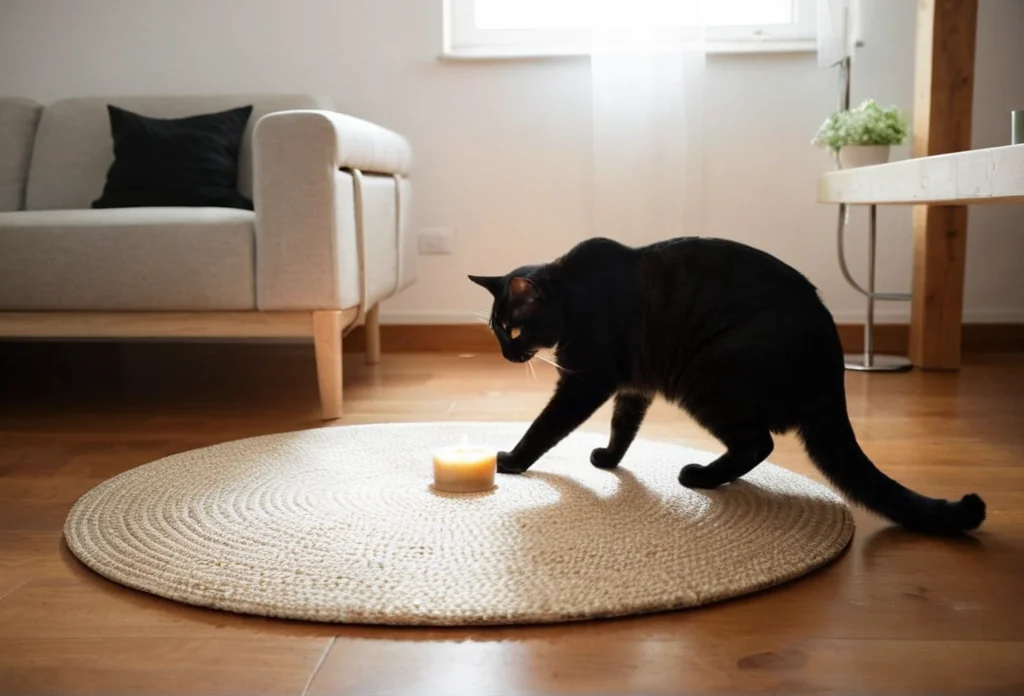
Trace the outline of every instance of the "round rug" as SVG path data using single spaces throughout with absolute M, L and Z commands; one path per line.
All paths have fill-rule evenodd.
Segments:
M 850 541 L 854 527 L 849 509 L 836 493 L 804 477 L 765 462 L 741 480 L 713 491 L 686 490 L 676 479 L 682 464 L 711 462 L 715 454 L 637 438 L 617 470 L 598 470 L 588 463 L 591 450 L 606 443 L 606 436 L 577 432 L 568 437 L 523 475 L 498 475 L 495 489 L 483 494 L 443 494 L 433 491 L 431 449 L 464 441 L 509 450 L 529 424 L 424 423 L 333 427 L 255 437 L 177 454 L 134 468 L 100 484 L 76 501 L 65 523 L 69 549 L 88 567 L 118 583 L 184 603 L 257 615 L 328 622 L 406 625 L 465 625 L 539 623 L 602 618 L 696 606 L 752 592 L 801 576 L 837 557 Z

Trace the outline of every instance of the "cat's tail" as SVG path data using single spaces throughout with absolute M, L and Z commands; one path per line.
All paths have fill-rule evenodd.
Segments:
M 830 412 L 818 411 L 800 426 L 799 433 L 809 456 L 827 478 L 851 500 L 911 531 L 935 535 L 954 535 L 978 528 L 985 518 L 987 506 L 977 494 L 968 494 L 955 502 L 923 496 L 907 488 L 880 471 L 861 449 L 844 410 Z

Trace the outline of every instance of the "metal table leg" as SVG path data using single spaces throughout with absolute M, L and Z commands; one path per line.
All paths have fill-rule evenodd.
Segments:
M 883 371 L 890 372 L 911 370 L 912 362 L 907 357 L 888 355 L 875 355 L 874 350 L 874 312 L 876 300 L 887 301 L 909 301 L 912 295 L 900 293 L 875 293 L 875 282 L 877 205 L 869 205 L 868 272 L 868 286 L 866 290 L 853 280 L 846 265 L 844 249 L 844 234 L 847 208 L 845 204 L 841 204 L 839 212 L 838 247 L 840 265 L 847 282 L 867 297 L 867 307 L 864 331 L 864 349 L 862 354 L 845 354 L 845 366 L 847 370 L 864 371 Z
M 852 278 L 846 263 L 844 237 L 848 209 L 846 204 L 840 204 L 837 234 L 839 264 L 846 281 L 856 290 L 867 297 L 867 308 L 864 333 L 864 349 L 862 354 L 848 354 L 844 355 L 846 369 L 860 371 L 885 371 L 889 372 L 910 370 L 913 366 L 910 360 L 902 356 L 878 355 L 874 354 L 874 309 L 875 301 L 911 301 L 911 295 L 903 293 L 875 293 L 876 234 L 877 209 L 876 205 L 870 205 L 868 263 L 868 289 L 864 289 Z M 848 55 L 839 62 L 839 89 L 838 108 L 842 111 L 849 109 L 852 66 L 852 58 Z M 841 166 L 837 152 L 835 158 L 836 167 Z

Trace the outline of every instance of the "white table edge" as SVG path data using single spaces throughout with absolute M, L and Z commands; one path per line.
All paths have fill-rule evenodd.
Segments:
M 1024 203 L 1024 143 L 987 148 L 909 159 L 852 169 L 830 171 L 820 176 L 818 182 L 818 203 L 841 203 L 861 205 L 962 205 Z

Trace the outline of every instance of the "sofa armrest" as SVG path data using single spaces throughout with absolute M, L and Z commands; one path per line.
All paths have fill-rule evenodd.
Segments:
M 352 297 L 354 285 L 341 279 L 341 268 L 351 268 L 355 250 L 352 176 L 348 170 L 358 169 L 366 173 L 405 176 L 411 168 L 411 149 L 404 137 L 379 126 L 341 113 L 319 110 L 294 110 L 269 113 L 256 123 L 253 138 L 253 192 L 256 220 L 257 308 L 264 310 L 346 309 L 360 300 Z

